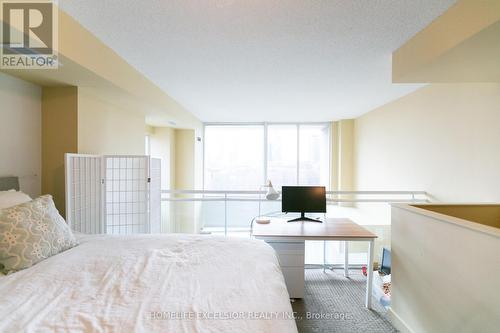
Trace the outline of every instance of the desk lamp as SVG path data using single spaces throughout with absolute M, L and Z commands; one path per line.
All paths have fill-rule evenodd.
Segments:
M 271 181 L 269 180 L 268 180 L 266 185 L 261 185 L 260 190 L 263 188 L 267 188 L 266 196 L 266 200 L 276 200 L 278 199 L 280 195 L 274 188 Z M 270 223 L 270 219 L 265 217 L 259 216 L 255 221 L 260 224 L 265 224 Z M 260 192 L 259 194 L 259 215 L 261 211 L 261 209 Z

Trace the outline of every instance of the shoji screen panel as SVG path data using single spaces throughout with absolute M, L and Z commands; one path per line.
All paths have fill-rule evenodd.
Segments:
M 72 230 L 89 234 L 99 234 L 105 232 L 105 228 L 103 216 L 103 186 L 102 182 L 103 176 L 103 168 L 101 156 L 76 154 L 66 154 L 66 175 L 66 219 Z
M 155 158 L 151 158 L 150 163 L 150 198 L 149 202 L 150 204 L 150 227 L 152 233 L 161 233 L 161 159 Z
M 106 231 L 109 234 L 123 234 L 146 233 L 150 233 L 149 216 L 149 156 L 104 156 L 105 174 L 105 209 Z

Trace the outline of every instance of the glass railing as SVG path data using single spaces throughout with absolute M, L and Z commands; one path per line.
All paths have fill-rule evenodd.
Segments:
M 299 214 L 285 214 L 281 212 L 281 200 L 270 201 L 265 199 L 265 191 L 214 191 L 192 190 L 167 190 L 162 192 L 162 232 L 202 233 L 232 237 L 251 237 L 252 220 L 258 216 L 291 219 Z M 378 237 L 375 243 L 375 260 L 378 261 L 383 247 L 390 247 L 390 203 L 402 202 L 415 203 L 428 202 L 427 192 L 422 191 L 327 191 L 327 214 L 308 214 L 313 217 L 323 218 L 348 218 L 375 233 Z M 306 263 L 322 265 L 327 264 L 335 265 L 344 263 L 344 243 L 333 241 L 306 241 Z M 361 265 L 367 262 L 367 245 L 362 242 L 352 242 L 349 246 L 349 260 L 352 265 Z

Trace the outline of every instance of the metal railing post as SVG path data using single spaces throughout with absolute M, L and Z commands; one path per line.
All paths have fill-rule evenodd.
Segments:
M 224 235 L 227 236 L 227 194 L 224 194 Z

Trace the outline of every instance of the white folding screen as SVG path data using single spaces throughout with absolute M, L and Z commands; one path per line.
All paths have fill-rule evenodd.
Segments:
M 145 156 L 104 156 L 106 169 L 105 190 L 106 195 L 105 202 L 106 230 L 108 234 L 122 234 L 145 233 L 149 232 L 148 203 L 149 197 L 148 193 L 149 189 L 148 183 L 149 173 L 149 157 Z
M 84 233 L 95 234 L 105 233 L 105 227 L 103 221 L 103 195 L 102 186 L 103 178 L 102 169 L 102 157 L 96 155 L 66 154 L 65 161 L 66 166 L 65 170 L 66 182 L 66 220 L 73 230 Z
M 161 199 L 160 178 L 161 160 L 152 159 L 148 156 L 115 155 L 97 156 L 93 155 L 67 154 L 66 161 L 66 209 L 70 224 L 73 230 L 85 233 L 126 234 L 158 232 L 161 221 Z M 99 216 L 94 211 L 95 205 L 99 205 Z M 99 166 L 98 173 L 96 167 L 97 163 Z M 92 188 L 98 187 L 98 191 Z
M 161 233 L 161 159 L 155 158 L 151 158 L 150 163 L 150 198 L 149 202 L 150 206 L 150 227 L 152 233 Z

